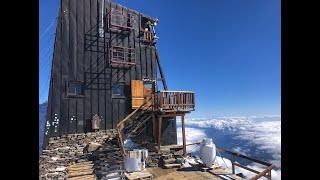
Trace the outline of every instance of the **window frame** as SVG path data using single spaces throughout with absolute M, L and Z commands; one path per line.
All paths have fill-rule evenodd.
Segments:
M 114 83 L 112 86 L 112 96 L 117 97 L 124 97 L 125 95 L 125 83 L 123 82 L 117 82 L 119 83 Z M 117 92 L 115 95 L 114 90 L 114 89 L 117 85 Z M 122 88 L 122 92 L 123 94 L 120 93 L 120 88 L 118 87 L 121 87 L 122 85 L 123 90 Z
M 66 82 L 66 96 L 69 97 L 84 97 L 84 82 L 82 81 L 78 81 L 70 80 Z M 81 94 L 77 94 L 77 85 L 80 84 L 81 92 Z M 70 84 L 73 84 L 74 88 L 73 86 L 74 93 L 70 92 L 69 90 Z

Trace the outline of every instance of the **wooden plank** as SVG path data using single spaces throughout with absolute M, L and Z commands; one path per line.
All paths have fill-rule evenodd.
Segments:
M 125 118 L 125 113 L 124 115 L 125 111 L 125 103 L 126 103 L 125 99 L 119 99 L 119 108 L 118 106 L 119 110 L 118 108 L 119 113 L 118 111 L 119 116 L 118 123 Z
M 84 64 L 85 59 L 84 52 L 84 40 L 85 36 L 84 27 L 84 9 L 83 4 L 84 6 L 84 0 L 77 0 L 76 3 L 76 23 L 77 29 L 76 34 L 77 40 L 76 55 L 77 61 L 76 76 L 76 80 L 80 81 L 84 81 L 84 71 L 85 73 Z M 78 133 L 82 133 L 83 131 L 83 126 L 84 114 L 83 110 L 84 102 L 84 98 L 77 98 L 76 107 L 76 113 L 77 111 L 76 118 L 76 122 L 75 120 L 76 126 L 76 132 Z
M 77 72 L 76 74 L 77 68 L 77 29 L 76 18 L 77 20 L 76 14 L 76 10 L 77 6 L 76 5 L 77 1 L 75 0 L 69 0 L 69 25 L 68 23 L 69 29 L 69 47 L 68 52 L 69 56 L 68 71 L 69 80 L 77 80 Z M 76 119 L 76 102 L 78 98 L 69 98 L 68 108 L 69 108 L 67 120 L 68 124 L 68 133 L 75 133 L 76 131 L 76 121 L 70 119 Z
M 134 11 L 130 9 L 128 9 L 128 12 L 133 14 L 134 18 L 134 19 L 136 23 L 134 26 L 134 28 L 130 33 L 128 40 L 129 41 L 128 44 L 129 48 L 136 48 L 135 43 L 135 33 L 138 28 L 137 26 L 138 18 L 137 13 Z M 131 80 L 136 79 L 137 79 L 136 72 L 136 65 L 135 65 L 130 68 L 130 76 Z M 135 51 L 136 53 L 136 50 Z
M 62 48 L 61 69 L 61 74 L 59 78 L 61 78 L 61 87 L 60 85 L 61 96 L 60 105 L 61 103 L 60 109 L 60 113 L 59 126 L 58 130 L 56 134 L 57 135 L 67 134 L 68 130 L 68 110 L 69 106 L 68 104 L 69 98 L 66 98 L 66 85 L 68 80 L 70 80 L 69 77 L 69 64 L 70 60 L 69 51 L 69 37 L 70 33 L 69 29 L 70 13 L 69 0 L 64 0 L 66 1 L 62 1 L 62 11 L 63 15 L 62 20 L 62 37 L 61 42 Z
M 84 51 L 84 73 L 89 73 L 90 71 L 91 53 L 89 44 L 91 44 L 91 39 L 92 39 L 90 30 L 91 26 L 90 27 L 91 22 L 90 13 L 91 10 L 90 5 L 91 4 L 89 0 L 84 0 L 83 8 L 84 14 L 84 20 L 85 46 L 86 47 Z M 85 132 L 89 132 L 87 131 L 91 130 L 91 125 L 90 121 L 92 117 L 91 114 L 92 114 L 91 109 L 91 89 L 88 87 L 85 88 L 84 105 L 83 110 L 84 114 L 83 125 L 83 131 Z M 86 79 L 84 80 L 89 82 L 86 83 L 86 84 L 90 82 L 86 76 L 88 74 L 86 74 L 84 78 Z
M 140 107 L 140 105 L 144 103 L 144 99 L 142 98 L 137 99 L 139 98 L 132 98 L 132 109 L 136 109 L 136 108 Z
M 94 175 L 82 175 L 84 176 L 74 177 L 69 178 L 71 177 L 68 177 L 68 180 L 95 180 L 96 179 Z
M 151 54 L 150 58 L 151 57 L 150 59 L 152 68 L 150 69 L 152 69 L 152 73 L 151 78 L 154 79 L 157 77 L 156 61 L 155 56 L 155 50 L 156 50 L 154 46 L 151 46 Z
M 132 97 L 143 97 L 144 93 L 143 95 L 143 89 L 144 89 L 143 85 L 143 81 L 141 80 L 131 80 L 131 85 Z
M 91 29 L 90 33 L 93 37 L 92 46 L 90 46 L 91 54 L 91 65 L 90 71 L 91 73 L 98 73 L 98 52 L 97 54 L 98 47 L 97 49 L 98 43 L 98 35 L 97 37 L 98 31 L 98 16 L 97 12 L 98 8 L 97 5 L 98 1 L 94 0 L 90 0 L 91 2 L 91 15 L 90 13 L 91 19 L 91 23 L 90 27 Z M 98 89 L 97 91 L 98 84 L 91 84 L 91 107 L 92 111 L 91 118 L 96 114 L 99 114 L 98 109 L 99 98 L 98 97 Z M 96 83 L 99 81 L 97 80 L 93 81 Z M 96 74 L 95 75 L 91 74 L 94 78 L 96 75 Z M 89 130 L 92 131 L 92 129 Z
M 119 117 L 118 111 L 119 113 L 118 109 L 118 105 L 119 101 L 118 103 L 119 100 L 114 98 L 112 100 L 112 111 L 113 109 L 112 114 L 112 118 L 113 128 L 115 128 L 117 126 Z
M 147 178 L 153 178 L 153 176 L 150 172 L 149 173 L 147 169 L 144 169 L 144 170 L 140 172 L 126 173 L 125 174 L 126 177 L 130 180 L 140 179 Z
M 147 46 L 146 47 L 145 51 L 146 65 L 146 70 L 147 78 L 152 79 L 152 73 L 153 75 L 152 70 L 152 66 L 151 51 L 151 47 Z

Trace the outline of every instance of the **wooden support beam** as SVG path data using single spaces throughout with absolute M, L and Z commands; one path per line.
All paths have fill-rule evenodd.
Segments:
M 120 131 L 118 127 L 117 130 L 119 139 L 122 149 L 122 154 L 121 152 L 123 159 L 126 154 L 123 141 L 122 137 L 122 133 L 121 130 Z
M 152 128 L 153 138 L 153 142 L 156 143 L 156 126 L 155 122 L 156 124 L 155 120 L 155 116 L 154 112 L 151 113 L 152 119 Z
M 159 115 L 158 120 L 158 146 L 160 150 L 161 142 L 161 136 L 162 122 L 162 115 Z
M 163 86 L 165 90 L 168 90 L 167 85 L 164 74 L 160 60 L 158 53 L 157 47 L 155 44 L 155 53 L 158 66 L 160 74 L 160 75 L 162 79 Z
M 181 114 L 172 113 L 168 114 L 162 114 L 162 117 L 174 117 L 179 116 L 183 116 L 186 114 Z
M 186 159 L 187 154 L 186 149 L 186 142 L 185 131 L 185 127 L 184 116 L 185 115 L 181 116 L 182 124 L 182 131 L 183 145 L 183 155 Z

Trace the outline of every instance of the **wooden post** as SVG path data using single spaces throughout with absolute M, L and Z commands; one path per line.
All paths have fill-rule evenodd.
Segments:
M 184 115 L 181 116 L 182 122 L 182 131 L 183 145 L 183 156 L 186 157 L 187 156 L 186 147 L 186 141 L 185 132 L 185 128 Z
M 235 174 L 234 159 L 234 155 L 232 153 L 232 174 Z
M 155 119 L 155 115 L 153 111 L 151 115 L 152 115 L 152 122 L 153 130 L 152 128 L 153 137 L 153 141 L 155 144 L 156 140 L 156 126 L 155 122 L 156 124 Z
M 162 115 L 159 115 L 158 120 L 158 144 L 160 150 L 161 142 L 161 135 L 162 121 Z
M 123 159 L 126 154 L 124 145 L 122 137 L 122 133 L 120 129 L 119 131 L 118 127 L 117 130 L 120 142 L 122 151 L 122 154 L 121 152 Z

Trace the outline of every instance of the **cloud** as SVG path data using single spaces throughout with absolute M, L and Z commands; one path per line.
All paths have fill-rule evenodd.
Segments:
M 247 130 L 239 131 L 235 137 L 237 139 L 245 140 L 249 141 L 253 144 L 261 151 L 266 151 L 266 153 L 272 154 L 273 159 L 272 161 L 277 167 L 281 167 L 281 122 L 279 121 L 273 121 L 271 122 L 258 122 L 246 125 L 246 129 Z
M 194 143 L 202 141 L 202 139 L 206 137 L 205 131 L 200 129 L 194 128 L 185 128 L 186 138 L 186 142 L 187 144 Z M 177 128 L 177 138 L 178 144 L 182 145 L 183 144 L 182 139 L 182 132 L 181 128 Z M 199 149 L 199 145 L 189 145 L 191 146 L 187 146 L 187 152 L 197 152 Z
M 196 118 L 186 119 L 185 123 L 188 130 L 186 132 L 188 144 L 188 137 L 193 142 L 199 142 L 206 136 L 211 137 L 219 135 L 224 136 L 228 134 L 232 139 L 234 147 L 230 148 L 230 150 L 252 157 L 264 160 L 276 165 L 278 170 L 272 172 L 272 176 L 276 179 L 281 179 L 281 115 L 267 115 L 269 116 L 226 117 L 204 118 Z M 177 120 L 177 133 L 181 131 L 181 121 Z M 262 170 L 266 167 L 260 167 L 255 164 L 250 164 L 255 169 Z M 245 170 L 241 170 L 241 167 L 238 172 L 243 172 L 247 174 L 251 172 Z M 178 142 L 181 138 L 181 133 L 178 136 Z M 191 152 L 197 151 L 199 149 L 197 148 Z M 214 135 L 212 134 L 214 129 Z

